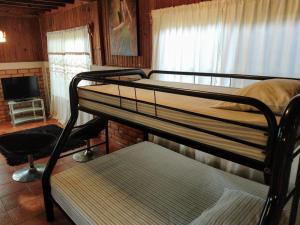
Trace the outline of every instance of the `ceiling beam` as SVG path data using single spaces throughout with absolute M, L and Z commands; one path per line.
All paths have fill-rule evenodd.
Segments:
M 42 6 L 38 6 L 27 4 L 21 4 L 10 2 L 8 2 L 0 1 L 0 6 L 12 7 L 25 8 L 36 9 L 42 11 L 46 11 L 48 10 L 55 9 L 58 7 L 52 7 Z
M 22 6 L 30 8 L 42 8 L 51 9 L 55 9 L 59 6 L 53 6 L 41 5 L 37 4 L 37 5 L 33 3 L 18 1 L 4 0 L 0 0 L 0 4 L 1 3 L 13 6 Z
M 55 6 L 53 7 L 61 6 L 65 6 L 65 3 L 53 2 L 42 2 L 34 0 L 12 0 L 14 1 L 10 0 L 0 0 L 0 2 L 6 2 L 20 4 L 18 3 L 22 4 L 26 4 L 27 6 L 27 4 L 39 6 L 47 6 L 45 7 L 49 6 L 51 7 Z
M 73 4 L 74 2 L 74 0 L 37 0 L 40 2 L 50 2 L 54 3 L 52 2 L 61 3 L 65 3 L 65 4 L 69 3 Z
M 0 17 L 2 16 L 6 17 L 10 17 L 17 18 L 15 17 L 26 18 L 34 18 L 38 16 L 39 14 L 39 12 L 33 12 L 26 14 L 13 14 L 10 12 L 0 12 Z
M 33 16 L 39 15 L 42 13 L 56 9 L 58 9 L 58 7 L 64 7 L 67 5 L 65 4 L 70 4 L 75 3 L 75 0 L 0 0 L 0 14 L 2 15 L 4 14 L 14 16 L 19 14 L 17 13 L 13 13 L 15 12 L 10 10 L 13 10 L 18 11 L 27 9 L 29 13 L 28 14 L 28 15 Z M 8 9 L 8 11 L 2 10 L 6 8 Z

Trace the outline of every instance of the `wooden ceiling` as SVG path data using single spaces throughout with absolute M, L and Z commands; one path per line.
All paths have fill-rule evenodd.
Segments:
M 64 7 L 69 4 L 72 4 L 76 1 L 72 0 L 0 0 L 0 15 L 13 16 L 34 16 L 39 15 L 43 13 L 48 12 L 52 10 Z

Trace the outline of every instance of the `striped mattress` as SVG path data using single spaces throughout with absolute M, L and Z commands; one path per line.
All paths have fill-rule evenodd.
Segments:
M 143 142 L 83 164 L 79 165 L 51 177 L 52 195 L 54 199 L 77 225 L 122 225 L 138 225 L 189 224 L 205 210 L 213 206 L 223 194 L 225 188 L 233 190 L 241 190 L 262 198 L 266 197 L 268 188 L 264 185 L 215 169 L 157 145 L 149 142 Z
M 140 89 L 136 89 L 129 87 L 113 85 L 92 85 L 90 86 L 80 87 L 78 91 L 79 99 L 79 105 L 85 108 L 134 122 L 138 124 L 147 126 L 158 129 L 205 144 L 227 150 L 239 155 L 245 156 L 260 161 L 264 161 L 265 157 L 264 151 L 266 147 L 268 136 L 266 131 L 267 121 L 263 115 L 256 113 L 244 112 L 220 109 L 213 107 L 219 102 L 206 99 L 160 92 L 155 93 L 151 90 Z M 147 79 L 143 79 L 136 82 L 147 84 L 174 87 L 194 91 L 206 91 L 220 93 L 232 94 L 237 89 L 203 85 L 186 84 L 171 82 L 164 82 Z M 220 120 L 215 120 L 208 117 L 211 116 L 222 119 Z M 234 121 L 229 123 L 224 121 L 224 119 Z M 180 124 L 173 124 L 168 121 L 174 121 Z M 242 123 L 246 125 L 242 126 L 234 123 Z M 207 133 L 202 131 L 204 130 L 210 131 Z M 199 114 L 204 115 L 200 118 Z M 186 125 L 186 128 L 180 125 Z M 153 103 L 157 104 L 155 107 Z M 121 100 L 119 96 L 122 96 Z M 174 108 L 179 110 L 173 110 Z

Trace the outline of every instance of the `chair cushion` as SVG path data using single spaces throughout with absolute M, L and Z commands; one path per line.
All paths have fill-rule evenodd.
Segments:
M 46 147 L 44 146 L 49 146 L 56 140 L 55 136 L 50 134 L 36 133 L 17 133 L 15 134 L 11 134 L 0 137 L 0 144 L 5 151 L 24 155 L 33 154 L 41 148 Z
M 48 125 L 30 129 L 7 134 L 0 136 L 0 152 L 4 155 L 6 159 L 8 164 L 12 166 L 18 165 L 27 162 L 27 154 L 33 154 L 34 159 L 38 159 L 47 156 L 51 154 L 59 137 L 62 132 L 62 128 L 56 125 Z M 73 139 L 67 141 L 64 151 L 65 151 L 80 147 L 85 145 L 85 141 Z
M 105 128 L 107 124 L 107 120 L 102 118 L 95 118 L 84 124 L 72 130 L 72 132 L 69 138 L 71 140 L 76 139 L 83 140 L 87 140 L 92 138 L 96 138 L 98 137 L 100 132 Z

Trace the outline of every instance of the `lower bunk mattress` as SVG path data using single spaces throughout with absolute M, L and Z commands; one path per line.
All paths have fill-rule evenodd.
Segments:
M 79 165 L 53 176 L 51 180 L 52 195 L 54 199 L 74 222 L 79 225 L 90 225 L 101 224 L 105 225 L 124 224 L 188 224 L 195 220 L 202 213 L 215 205 L 226 189 L 243 191 L 263 199 L 267 196 L 268 187 L 264 185 L 221 171 L 198 162 L 150 142 L 143 142 L 83 164 Z

